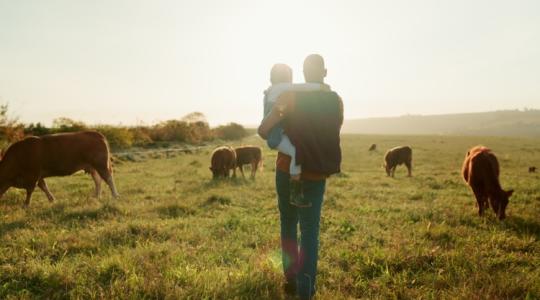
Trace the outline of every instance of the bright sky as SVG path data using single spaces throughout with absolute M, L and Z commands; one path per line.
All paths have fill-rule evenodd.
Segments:
M 304 57 L 312 52 L 325 56 L 328 70 L 327 82 L 344 98 L 346 118 L 481 111 L 522 108 L 540 108 L 540 0 L 428 0 L 316 1 L 194 0 L 190 1 L 82 0 L 0 0 L 0 103 L 9 103 L 11 112 L 23 121 L 51 123 L 54 118 L 64 116 L 91 123 L 132 124 L 142 121 L 148 123 L 179 117 L 194 111 L 204 112 L 212 125 L 233 121 L 248 124 L 257 124 L 262 116 L 262 93 L 269 83 L 269 71 L 273 63 L 287 63 L 293 68 L 295 81 L 304 81 L 301 69 Z

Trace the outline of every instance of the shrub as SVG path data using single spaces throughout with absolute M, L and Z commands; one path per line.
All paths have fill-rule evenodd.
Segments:
M 8 115 L 8 104 L 4 105 L 0 105 L 0 143 L 2 147 L 6 146 L 11 143 L 20 140 L 24 137 L 24 126 L 15 118 L 10 118 Z
M 134 127 L 110 126 L 112 125 L 89 126 L 83 122 L 64 117 L 58 118 L 53 121 L 52 127 L 48 128 L 41 123 L 31 123 L 25 126 L 15 120 L 8 118 L 7 113 L 7 105 L 0 105 L 0 146 L 4 146 L 10 143 L 21 139 L 26 135 L 31 135 L 40 136 L 51 133 L 74 132 L 88 130 L 95 130 L 100 132 L 105 135 L 111 147 L 117 149 L 127 148 L 133 146 L 146 146 L 158 142 L 162 142 L 161 144 L 172 142 L 178 142 L 194 144 L 210 141 L 216 138 L 227 140 L 235 140 L 240 139 L 250 134 L 242 125 L 235 123 L 231 123 L 211 129 L 203 113 L 197 112 L 191 113 L 178 120 L 168 120 L 152 126 L 139 125 Z
M 133 144 L 133 133 L 125 127 L 116 127 L 105 125 L 104 125 L 93 128 L 97 131 L 101 133 L 106 137 L 111 148 L 116 149 L 130 148 Z
M 182 118 L 182 121 L 184 121 L 188 123 L 195 123 L 199 122 L 208 123 L 206 118 L 204 114 L 200 112 L 193 112 L 186 115 Z
M 76 121 L 69 118 L 62 117 L 54 120 L 53 119 L 53 124 L 52 128 L 54 132 L 74 132 L 86 130 L 89 128 L 84 123 L 80 121 Z
M 44 135 L 49 134 L 53 131 L 52 130 L 43 125 L 39 122 L 35 124 L 33 123 L 32 123 L 28 125 L 24 128 L 24 131 L 25 135 L 29 135 L 40 136 Z
M 198 121 L 198 122 L 193 123 L 189 123 L 190 131 L 190 142 L 193 143 L 199 143 L 213 139 L 213 134 L 207 122 Z
M 188 123 L 184 121 L 174 120 L 169 120 L 153 126 L 150 135 L 151 139 L 155 141 L 173 141 L 184 142 L 188 141 L 189 133 L 189 127 Z
M 139 126 L 135 127 L 128 128 L 131 133 L 133 137 L 133 145 L 136 146 L 145 146 L 153 143 L 154 142 L 150 135 L 151 133 L 151 129 L 147 127 L 142 126 Z
M 204 114 L 199 112 L 194 112 L 189 114 L 188 114 L 182 118 L 182 121 L 187 122 L 189 126 L 189 142 L 194 143 L 199 143 L 213 139 L 213 134 L 210 128 L 206 118 Z
M 247 136 L 247 131 L 242 125 L 235 123 L 228 123 L 230 124 L 220 126 L 214 129 L 215 136 L 222 139 L 227 140 L 237 140 L 243 138 Z

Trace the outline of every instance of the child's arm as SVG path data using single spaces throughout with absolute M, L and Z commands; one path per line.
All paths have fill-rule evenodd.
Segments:
M 258 134 L 265 140 L 271 129 L 279 123 L 284 117 L 287 112 L 292 109 L 293 105 L 294 97 L 294 93 L 290 92 L 286 92 L 281 95 L 273 106 L 271 111 L 263 120 L 260 125 L 258 129 Z
M 278 106 L 274 105 L 273 109 L 271 111 L 263 120 L 260 125 L 258 129 L 258 133 L 263 139 L 267 139 L 267 136 L 272 128 L 280 122 L 283 118 L 283 113 L 278 110 Z

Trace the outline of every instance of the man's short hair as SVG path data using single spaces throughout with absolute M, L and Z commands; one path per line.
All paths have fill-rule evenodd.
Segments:
M 283 83 L 292 83 L 292 70 L 288 65 L 284 64 L 276 64 L 271 68 L 270 80 L 272 84 Z
M 303 71 L 306 82 L 323 82 L 327 74 L 323 57 L 318 54 L 312 54 L 307 56 L 305 60 L 304 59 Z
M 304 65 L 303 66 L 304 70 L 323 70 L 325 69 L 325 65 L 324 60 L 322 56 L 318 54 L 310 54 L 312 55 L 308 55 L 304 61 Z

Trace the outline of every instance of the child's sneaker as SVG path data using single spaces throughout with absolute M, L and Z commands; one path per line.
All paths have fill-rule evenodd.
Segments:
M 299 207 L 311 207 L 312 204 L 304 198 L 303 191 L 302 181 L 300 180 L 292 180 L 290 181 L 291 193 L 290 199 L 290 204 Z

